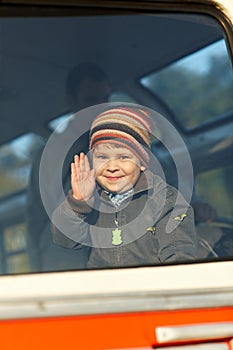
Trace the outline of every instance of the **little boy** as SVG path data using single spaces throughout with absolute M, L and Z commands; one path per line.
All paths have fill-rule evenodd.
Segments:
M 178 192 L 149 170 L 150 154 L 151 121 L 148 113 L 137 107 L 112 107 L 98 115 L 93 121 L 90 132 L 90 149 L 91 167 L 87 155 L 82 153 L 74 156 L 74 161 L 71 165 L 71 189 L 65 200 L 55 211 L 53 215 L 53 226 L 52 231 L 54 242 L 67 248 L 80 249 L 86 245 L 91 247 L 88 263 L 88 268 L 138 266 L 190 260 L 196 258 L 196 236 L 192 208 L 186 203 L 184 199 L 177 201 Z

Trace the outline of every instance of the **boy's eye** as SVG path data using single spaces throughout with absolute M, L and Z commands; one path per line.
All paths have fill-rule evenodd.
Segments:
M 100 160 L 107 159 L 107 157 L 103 155 L 97 155 L 97 159 L 102 159 Z
M 127 155 L 122 155 L 118 158 L 123 159 L 128 159 L 131 158 Z

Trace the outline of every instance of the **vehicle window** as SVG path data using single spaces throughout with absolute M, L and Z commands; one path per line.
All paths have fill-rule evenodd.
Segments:
M 55 130 L 56 128 L 56 132 L 60 133 L 60 132 L 64 131 L 67 126 L 70 119 L 71 117 L 72 119 L 72 113 L 64 113 L 63 115 L 59 116 L 54 119 L 51 120 L 48 125 L 51 130 Z M 110 102 L 121 102 L 138 103 L 138 101 L 127 93 L 123 91 L 124 92 L 118 91 L 114 91 L 109 95 L 108 100 Z
M 81 14 L 75 9 L 73 15 L 43 16 L 8 17 L 0 18 L 0 66 L 1 70 L 0 97 L 0 273 L 7 274 L 100 268 L 170 264 L 210 258 L 229 257 L 233 251 L 224 252 L 219 245 L 214 256 L 215 243 L 207 241 L 209 247 L 200 257 L 189 243 L 188 235 L 195 241 L 196 227 L 206 223 L 209 218 L 199 220 L 194 207 L 194 219 L 191 209 L 185 203 L 195 206 L 197 197 L 209 202 L 217 211 L 217 216 L 212 219 L 213 225 L 221 219 L 227 225 L 232 219 L 231 185 L 233 116 L 232 93 L 233 81 L 226 35 L 218 21 L 207 15 L 176 13 L 93 15 Z M 102 145 L 111 135 L 94 136 L 89 134 L 93 119 L 112 105 L 120 114 L 119 120 L 127 123 L 127 130 L 122 130 L 118 122 L 117 136 L 118 146 L 100 152 Z M 91 166 L 95 167 L 96 190 L 82 199 L 82 191 L 75 192 L 73 185 L 84 178 L 74 175 L 75 181 L 71 182 L 74 154 L 88 153 Z M 180 245 L 178 254 L 168 237 L 159 235 L 171 228 L 183 227 L 187 240 L 187 245 Z M 154 189 L 145 189 L 145 179 L 148 185 L 155 182 L 163 189 L 163 218 L 159 217 Z M 112 176 L 97 174 L 97 170 L 111 157 L 118 161 L 119 176 L 112 175 L 114 171 L 107 168 L 106 172 Z M 177 189 L 186 197 L 179 212 L 173 212 L 177 206 Z M 85 177 L 93 185 L 93 174 L 85 163 Z M 146 126 L 146 132 L 141 135 L 138 127 L 132 123 L 136 120 Z M 168 192 L 174 200 L 167 200 L 164 181 L 173 186 Z M 106 200 L 111 209 L 98 212 L 97 204 L 106 205 Z M 164 117 L 152 110 L 165 111 Z M 124 140 L 127 151 L 120 149 Z M 150 113 L 152 118 L 151 126 L 147 119 Z M 145 151 L 144 146 L 149 147 L 151 142 L 151 151 Z M 126 117 L 124 108 L 132 113 Z M 93 148 L 97 137 L 99 144 Z M 190 134 L 184 130 L 196 130 Z M 105 122 L 112 120 L 110 114 Z
M 48 124 L 49 128 L 53 131 L 56 130 L 56 132 L 60 133 L 64 131 L 67 126 L 72 115 L 71 113 L 68 113 L 57 117 L 49 122 Z
M 30 178 L 31 169 L 34 157 L 43 144 L 42 137 L 32 133 L 28 133 L 16 138 L 0 147 L 0 195 L 0 219 L 1 223 L 0 234 L 1 239 L 0 250 L 1 263 L 0 268 L 1 273 L 23 273 L 31 271 L 28 254 L 28 243 L 27 226 L 25 220 L 25 215 L 26 193 Z
M 231 183 L 233 167 L 231 165 L 225 167 L 212 170 L 199 174 L 196 179 L 196 187 L 197 195 L 200 196 L 202 203 L 202 215 L 213 210 L 216 216 L 216 217 L 212 222 L 211 220 L 204 224 L 200 222 L 197 226 L 197 232 L 199 235 L 202 249 L 207 249 L 209 256 L 220 257 L 227 257 L 232 256 L 233 242 L 232 237 L 233 223 L 232 216 L 233 218 L 232 205 L 232 187 Z
M 233 101 L 232 97 L 233 85 L 233 76 L 231 63 L 228 56 L 225 40 L 221 39 L 185 57 L 180 59 L 156 72 L 152 72 L 141 79 L 141 83 L 154 94 L 159 96 L 169 106 L 182 129 L 191 130 L 209 121 L 216 122 L 221 118 L 230 114 L 233 108 Z
M 5 259 L 1 259 L 5 262 L 1 270 L 2 273 L 15 273 L 30 272 L 30 268 L 27 249 L 27 231 L 25 223 L 21 222 L 12 226 L 8 226 L 2 231 L 3 236 L 3 240 L 2 255 Z
M 233 214 L 232 209 L 233 211 L 232 204 L 232 186 L 230 185 L 232 177 L 233 167 L 232 165 L 226 167 L 214 169 L 203 173 L 197 176 L 197 190 L 203 199 L 214 206 L 219 213 L 219 217 L 232 218 Z
M 40 148 L 43 143 L 42 138 L 34 134 L 30 133 L 16 138 L 0 147 L 0 187 L 0 198 L 11 194 L 18 191 L 22 190 L 26 188 L 28 184 L 30 173 L 31 164 L 35 155 L 36 151 Z
M 116 91 L 117 92 L 113 92 L 110 96 L 110 101 L 113 102 L 119 102 L 117 101 L 125 102 L 138 103 L 138 101 L 127 93 L 126 92 Z

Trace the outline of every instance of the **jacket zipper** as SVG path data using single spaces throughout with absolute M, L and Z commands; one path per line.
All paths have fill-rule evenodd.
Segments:
M 116 256 L 117 264 L 120 265 L 121 261 L 121 246 L 119 245 L 117 246 L 116 247 Z M 116 227 L 117 229 L 119 226 L 118 215 L 118 211 L 116 211 L 115 214 L 115 219 L 114 219 Z

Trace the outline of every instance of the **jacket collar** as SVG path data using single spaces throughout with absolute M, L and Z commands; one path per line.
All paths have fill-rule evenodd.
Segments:
M 142 192 L 153 188 L 154 184 L 154 180 L 153 175 L 149 170 L 145 170 L 144 172 L 141 172 L 141 174 L 137 182 L 134 187 L 134 194 Z

